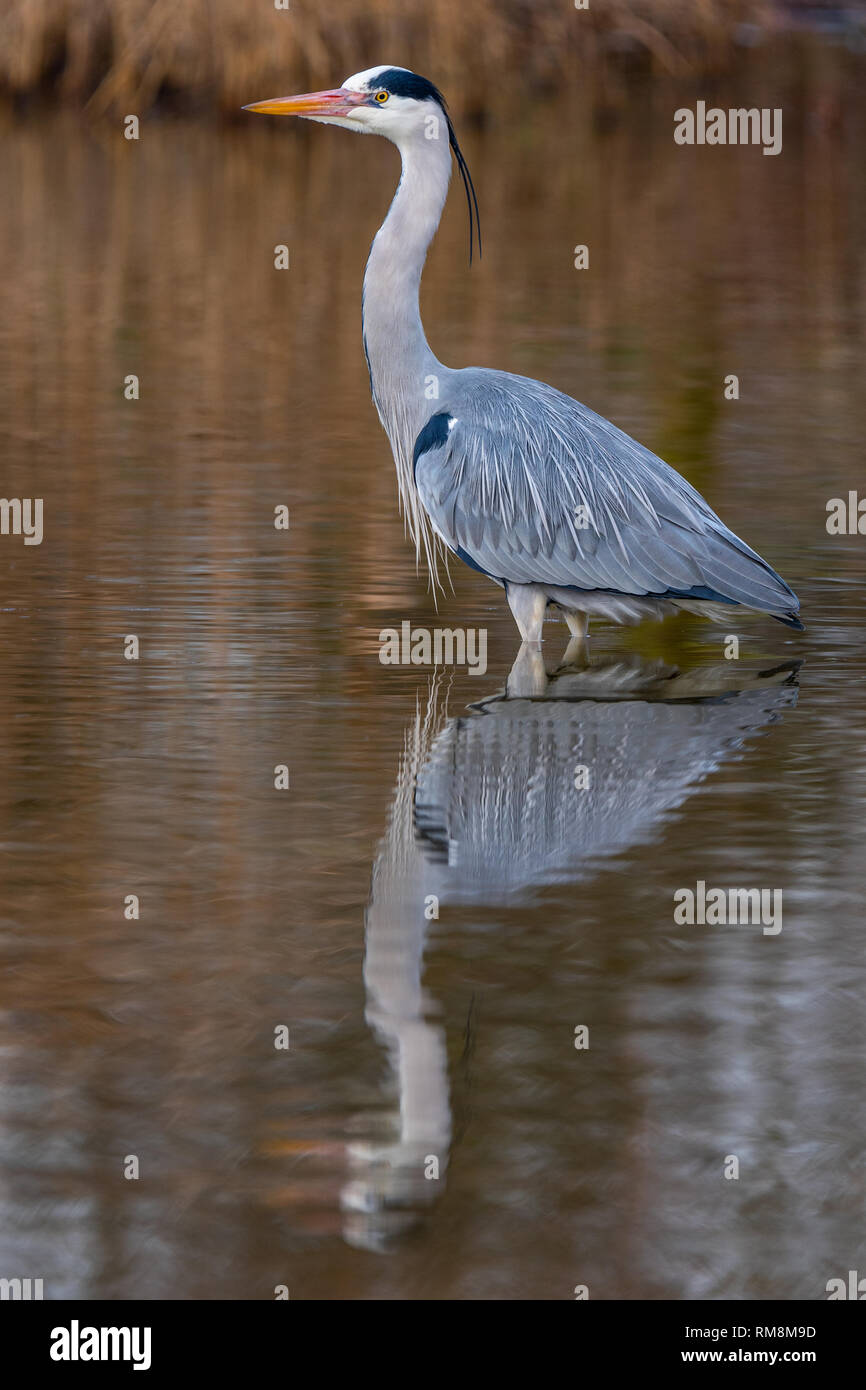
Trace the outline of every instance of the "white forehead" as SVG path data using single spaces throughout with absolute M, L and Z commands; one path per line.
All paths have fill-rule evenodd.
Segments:
M 389 64 L 383 64 L 355 74 L 346 79 L 342 84 L 343 88 L 355 91 L 361 91 L 366 90 L 371 86 L 375 79 L 385 72 L 390 71 L 397 71 L 408 72 L 408 69 Z

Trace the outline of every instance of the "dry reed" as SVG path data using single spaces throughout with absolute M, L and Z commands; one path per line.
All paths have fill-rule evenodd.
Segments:
M 457 110 L 482 106 L 501 77 L 530 91 L 629 62 L 643 63 L 650 71 L 676 73 L 722 68 L 735 52 L 743 25 L 772 26 L 779 15 L 774 0 L 590 0 L 589 9 L 576 9 L 571 0 L 414 0 L 288 0 L 289 10 L 276 9 L 275 0 L 52 0 L 4 0 L 0 23 L 0 89 L 17 98 L 37 96 L 88 104 L 92 112 L 143 111 L 162 100 L 230 112 L 252 97 L 326 84 L 376 61 L 393 61 L 427 73 L 452 92 Z

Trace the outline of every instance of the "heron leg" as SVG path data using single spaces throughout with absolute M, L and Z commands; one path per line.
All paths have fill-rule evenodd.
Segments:
M 571 635 L 563 659 L 563 664 L 570 666 L 583 667 L 588 666 L 588 617 L 585 612 L 565 609 L 563 614 Z
M 506 594 L 511 611 L 524 642 L 541 643 L 544 618 L 548 600 L 544 591 L 539 585 L 507 583 Z
M 506 683 L 506 693 L 509 698 L 530 698 L 543 696 L 548 686 L 548 678 L 539 645 L 522 643 Z

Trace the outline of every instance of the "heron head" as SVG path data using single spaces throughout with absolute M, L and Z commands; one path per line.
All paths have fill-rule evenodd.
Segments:
M 380 134 L 399 144 L 403 139 L 417 133 L 436 139 L 435 126 L 438 121 L 446 131 L 448 124 L 444 99 L 433 83 L 403 68 L 383 65 L 349 76 L 340 88 L 254 103 L 242 109 L 263 114 L 294 115 L 364 133 Z
M 401 67 L 381 65 L 350 76 L 340 88 L 262 101 L 245 106 L 243 110 L 270 115 L 294 115 L 358 132 L 383 135 L 401 148 L 418 141 L 436 141 L 447 136 L 463 180 L 470 213 L 470 260 L 473 241 L 473 212 L 477 230 L 479 253 L 481 249 L 477 199 L 469 170 L 461 150 L 442 94 L 429 80 Z

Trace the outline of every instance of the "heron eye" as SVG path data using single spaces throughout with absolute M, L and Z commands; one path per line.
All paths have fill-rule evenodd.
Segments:
M 383 104 L 389 100 L 389 93 L 384 90 L 380 90 L 375 95 L 375 100 L 380 103 Z

